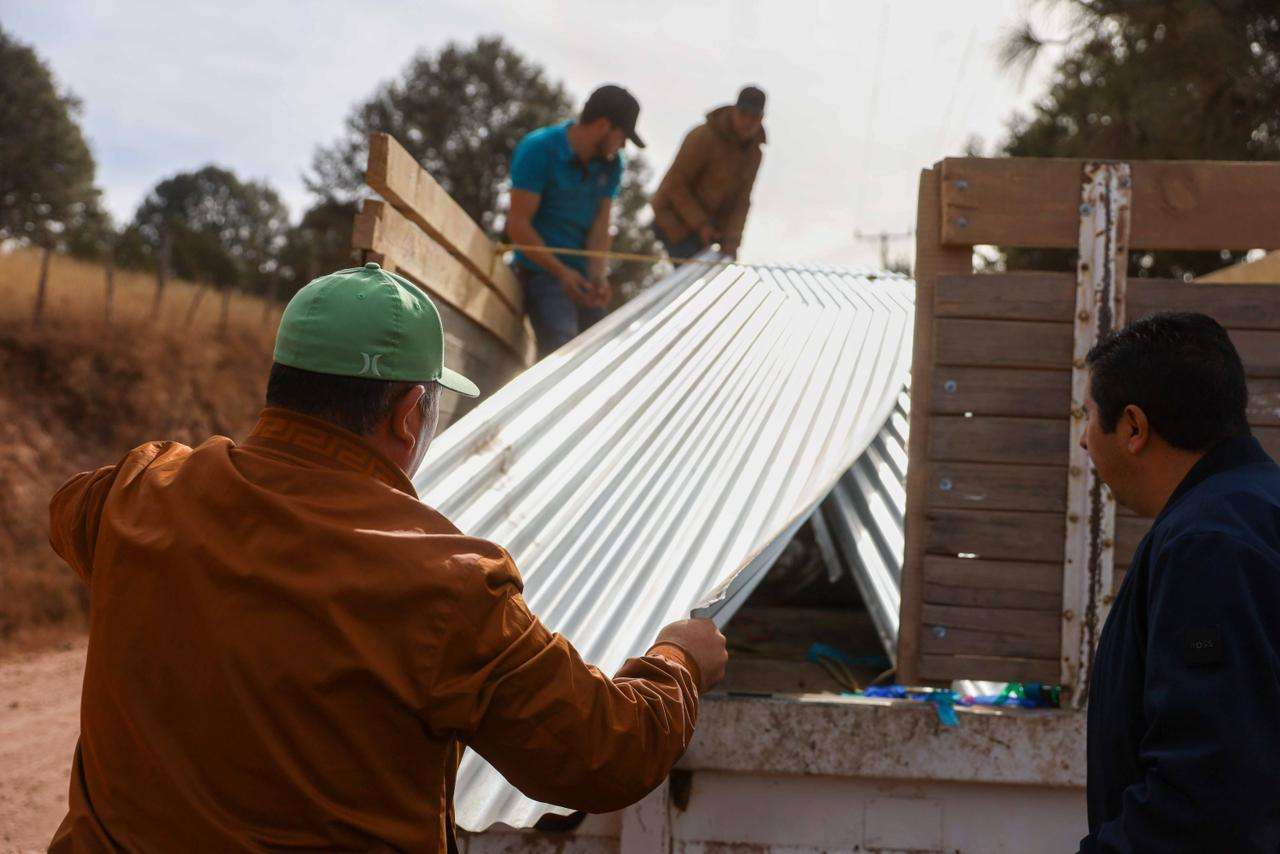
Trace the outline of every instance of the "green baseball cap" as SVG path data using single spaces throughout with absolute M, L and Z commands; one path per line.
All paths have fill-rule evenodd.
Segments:
M 425 292 L 415 284 L 370 262 L 361 267 L 341 270 L 313 280 L 294 295 L 283 312 L 275 341 L 274 361 L 295 368 L 325 374 L 407 382 L 436 381 L 446 388 L 471 398 L 480 394 L 474 382 L 443 365 L 443 325 L 438 311 Z

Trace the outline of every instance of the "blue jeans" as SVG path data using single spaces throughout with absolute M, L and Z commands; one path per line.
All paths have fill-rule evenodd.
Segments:
M 556 278 L 546 272 L 526 270 L 516 266 L 515 271 L 524 284 L 525 308 L 536 335 L 537 355 L 538 360 L 556 350 L 604 317 L 605 309 L 583 307 L 572 301 Z
M 661 242 L 670 258 L 675 259 L 683 259 L 693 257 L 705 248 L 696 232 L 692 232 L 680 241 L 672 243 L 658 227 L 654 226 L 653 230 L 656 237 Z

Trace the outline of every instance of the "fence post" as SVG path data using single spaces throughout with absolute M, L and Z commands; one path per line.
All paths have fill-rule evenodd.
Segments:
M 209 286 L 206 280 L 202 279 L 197 285 L 195 293 L 189 306 L 184 322 L 184 327 L 191 327 L 198 309 Z
M 112 325 L 114 317 L 114 251 L 108 253 L 105 263 L 105 321 L 107 325 Z
M 158 318 L 160 314 L 163 296 L 167 283 L 171 254 L 171 237 L 167 228 L 161 233 L 161 246 L 156 271 L 156 287 L 151 314 L 153 320 Z
M 38 326 L 42 324 L 46 298 L 48 274 L 53 251 L 51 243 L 43 247 L 33 319 L 34 324 Z

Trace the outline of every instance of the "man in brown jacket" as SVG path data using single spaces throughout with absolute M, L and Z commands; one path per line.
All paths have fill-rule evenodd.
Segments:
M 474 749 L 530 797 L 584 811 L 615 811 L 643 797 L 663 779 L 692 738 L 700 693 L 722 677 L 725 641 L 708 621 L 683 621 L 665 628 L 645 655 L 629 660 L 612 680 L 585 663 L 565 639 L 547 630 L 524 604 L 517 568 L 502 547 L 464 534 L 418 500 L 410 480 L 435 432 L 440 387 L 475 396 L 475 385 L 442 365 L 443 331 L 437 310 L 418 287 L 371 264 L 316 279 L 292 298 L 280 322 L 265 411 L 245 442 L 215 436 L 195 449 L 171 442 L 145 443 L 116 464 L 73 477 L 51 500 L 51 545 L 90 586 L 91 615 L 79 739 L 71 770 L 69 811 L 51 844 L 51 851 L 455 850 L 452 795 L 462 747 Z
M 719 107 L 708 114 L 705 122 L 688 133 L 652 200 L 655 233 L 672 258 L 688 258 L 717 242 L 725 254 L 736 258 L 750 204 L 750 196 L 762 156 L 761 146 L 767 141 L 762 123 L 766 94 L 756 86 L 746 86 L 741 90 L 736 104 Z

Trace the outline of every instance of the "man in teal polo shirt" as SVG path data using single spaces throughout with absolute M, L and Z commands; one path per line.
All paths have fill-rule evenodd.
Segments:
M 612 202 L 618 194 L 625 163 L 622 149 L 628 139 L 641 148 L 645 146 L 634 130 L 640 107 L 629 91 L 614 84 L 599 87 L 587 100 L 579 119 L 541 128 L 525 136 L 515 149 L 511 169 L 512 188 L 506 235 L 517 245 L 606 251 L 611 247 L 610 222 Z M 611 294 L 606 260 L 537 249 L 516 252 L 513 269 L 524 285 L 526 308 L 536 335 L 539 359 L 560 347 L 601 318 Z

